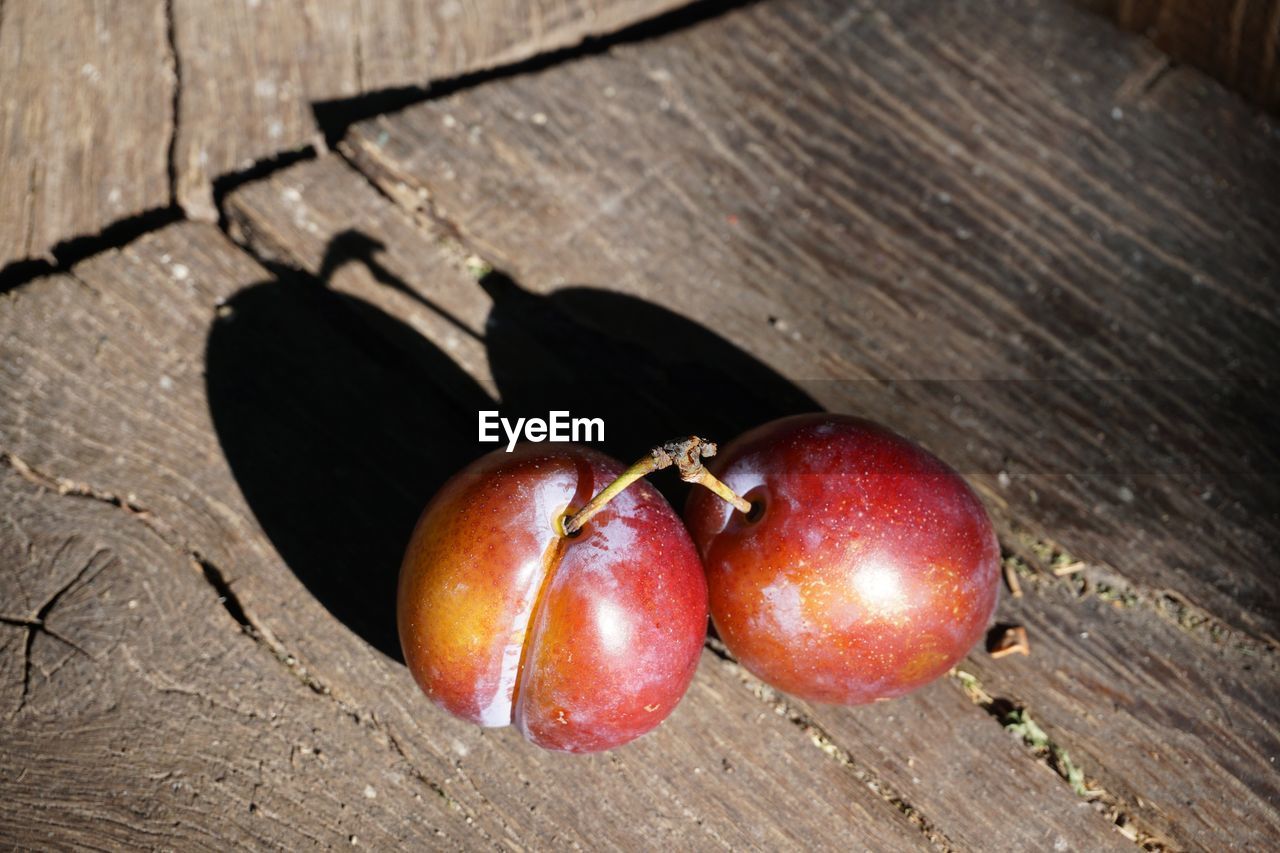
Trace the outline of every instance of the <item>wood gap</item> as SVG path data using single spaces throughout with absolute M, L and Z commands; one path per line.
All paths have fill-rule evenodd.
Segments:
M 218 602 L 246 633 L 257 635 L 257 629 L 247 615 L 241 602 L 220 568 L 196 551 L 191 551 L 191 558 L 200 570 L 204 578 L 214 589 L 218 596 Z
M 277 172 L 299 163 L 316 159 L 321 154 L 314 145 L 308 144 L 299 148 L 280 151 L 259 159 L 242 169 L 225 174 L 215 179 L 212 184 L 212 193 L 215 208 L 218 212 L 217 226 L 230 240 L 229 222 L 224 203 L 227 195 L 243 185 L 267 178 Z
M 1092 596 L 1125 609 L 1139 608 L 1176 627 L 1196 641 L 1217 648 L 1228 648 L 1272 663 L 1280 647 L 1274 637 L 1236 626 L 1197 604 L 1180 591 L 1169 587 L 1155 587 L 1133 581 L 1121 571 L 1107 564 L 1080 559 L 1053 540 L 1037 536 L 1029 530 L 1014 528 L 1000 538 L 1002 566 L 1033 587 L 1058 588 L 1067 591 L 1077 603 Z M 1079 571 L 1058 575 L 1054 568 L 1079 563 Z
M 171 97 L 171 126 L 170 137 L 167 149 L 167 171 L 170 189 L 170 207 L 176 207 L 178 203 L 177 151 L 179 130 L 182 84 L 182 70 L 177 48 L 174 0 L 165 0 L 166 26 L 166 39 L 169 63 L 173 74 L 173 91 Z
M 1084 774 L 1083 769 L 1073 762 L 1065 748 L 1039 726 L 1040 715 L 1031 713 L 1026 705 L 1008 697 L 988 695 L 977 677 L 957 667 L 950 672 L 949 679 L 961 689 L 971 702 L 1008 732 L 1018 735 L 1029 756 L 1050 769 L 1084 801 L 1101 806 L 1106 817 L 1111 820 L 1118 832 L 1143 850 L 1171 853 L 1178 849 L 1173 843 L 1150 827 L 1135 819 L 1133 807 Z
M 903 795 L 883 780 L 871 769 L 854 760 L 851 752 L 843 747 L 819 724 L 791 703 L 787 695 L 761 682 L 740 664 L 717 637 L 708 636 L 703 647 L 733 670 L 749 693 L 759 701 L 779 710 L 784 718 L 799 730 L 814 746 L 893 808 L 937 849 L 949 853 L 959 849 L 943 832 Z
M 183 220 L 185 215 L 177 206 L 171 205 L 153 209 L 111 223 L 96 234 L 71 238 L 60 242 L 51 249 L 52 259 L 27 259 L 11 262 L 0 269 L 0 294 L 11 291 L 37 278 L 60 273 L 68 273 L 73 266 L 86 259 L 113 249 L 119 249 L 143 235 Z

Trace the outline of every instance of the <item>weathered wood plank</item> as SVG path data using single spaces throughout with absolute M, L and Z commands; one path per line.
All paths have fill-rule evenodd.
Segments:
M 682 5 L 682 0 L 455 0 L 446 3 L 421 0 L 350 4 L 315 4 L 299 0 L 265 3 L 243 0 L 212 5 L 200 0 L 178 0 L 173 5 L 176 47 L 183 83 L 176 150 L 177 198 L 190 217 L 215 220 L 212 180 L 264 158 L 314 142 L 319 132 L 312 110 L 313 102 L 345 98 L 390 87 L 426 86 L 430 81 L 493 67 L 575 44 L 587 37 L 608 33 Z
M 167 155 L 173 120 L 172 101 L 175 82 L 167 45 L 164 0 L 47 3 L 36 0 L 8 0 L 0 17 L 0 190 L 0 268 L 16 260 L 49 258 L 50 249 L 59 242 L 96 233 L 112 222 L 166 206 L 170 199 Z
M 381 730 L 417 772 L 437 785 L 484 837 L 497 844 L 529 846 L 678 844 L 702 847 L 920 847 L 929 839 L 849 769 L 818 751 L 798 728 L 752 700 L 710 652 L 681 708 L 656 733 L 610 754 L 576 759 L 542 753 L 509 730 L 483 731 L 434 710 L 400 664 L 373 647 L 391 651 L 392 585 L 408 523 L 441 478 L 466 458 L 437 452 L 433 440 L 450 446 L 460 428 L 470 437 L 475 417 L 457 418 L 470 381 L 405 324 L 353 298 L 325 292 L 314 280 L 281 281 L 240 252 L 211 227 L 182 224 L 76 266 L 75 277 L 37 281 L 7 296 L 0 311 L 0 447 L 69 489 L 109 492 L 145 510 L 166 536 L 218 566 L 262 640 L 333 700 Z M 476 286 L 463 272 L 442 263 L 435 287 Z
M 317 696 L 262 644 L 241 631 L 189 555 L 173 547 L 137 516 L 98 500 L 62 495 L 24 479 L 10 466 L 0 464 L 0 599 L 3 603 L 0 751 L 0 823 L 6 843 L 24 849 L 58 847 L 295 848 L 304 843 L 325 846 L 472 848 L 482 840 L 463 815 L 413 772 L 375 723 L 350 716 L 336 703 Z
M 1280 3 L 1275 0 L 1236 0 L 1230 3 L 1219 0 L 1076 0 L 1085 6 L 1110 17 L 1126 28 L 1146 35 L 1177 61 L 1188 63 L 1206 71 L 1253 101 L 1273 109 L 1280 105 Z
M 353 128 L 344 149 L 393 198 L 461 235 L 463 242 L 544 299 L 656 352 L 675 342 L 581 298 L 581 284 L 599 284 L 673 308 L 781 371 L 830 408 L 869 414 L 929 443 L 982 489 L 1012 548 L 1015 528 L 1071 544 L 1089 584 L 1124 585 L 1138 606 L 1116 612 L 1090 598 L 1026 598 L 1003 611 L 1032 626 L 1037 655 L 1020 666 L 974 667 L 1001 673 L 999 692 L 1035 709 L 1140 820 L 1181 844 L 1251 843 L 1277 830 L 1275 668 L 1276 455 L 1267 435 L 1276 410 L 1264 390 L 1279 355 L 1273 290 L 1280 275 L 1280 246 L 1270 226 L 1280 215 L 1280 161 L 1272 125 L 1189 74 L 1172 75 L 1149 92 L 1141 84 L 1155 51 L 1064 4 L 989 2 L 949 5 L 903 2 L 868 7 L 800 0 L 758 6 L 667 38 L 438 100 Z M 1198 634 L 1174 630 L 1160 603 L 1167 588 L 1200 620 L 1206 608 L 1248 636 L 1224 651 Z M 1104 648 L 1083 647 L 1061 626 L 1094 619 Z M 864 719 L 816 711 L 824 729 L 855 737 Z M 1231 723 L 1199 716 L 1188 731 L 1176 708 L 1234 708 Z M 639 405 L 613 415 L 644 423 L 654 415 Z M 1213 667 L 1213 680 L 1170 677 L 1175 672 Z M 1226 803 L 1205 803 L 1204 790 L 1233 792 Z M 616 359 L 602 369 L 626 376 L 629 364 Z M 1169 775 L 1163 761 L 1196 759 Z
M 835 737 L 835 745 L 896 790 L 952 843 L 963 848 L 1052 848 L 1057 841 L 1077 848 L 1102 849 L 1127 843 L 1085 804 L 1073 797 L 1050 770 L 1028 759 L 1025 751 L 947 682 L 897 702 L 849 713 L 807 707 L 803 713 Z M 438 266 L 442 237 L 427 223 L 417 225 L 335 156 L 289 168 L 234 192 L 226 201 L 229 217 L 257 252 L 317 274 L 334 244 L 343 242 L 352 230 L 367 229 L 381 241 L 375 261 L 348 265 L 342 288 L 372 301 L 382 294 L 387 306 L 436 341 L 459 337 L 455 327 L 441 319 L 445 313 L 466 319 L 467 329 L 495 331 L 484 316 L 493 310 L 493 301 L 479 286 L 442 288 L 423 273 Z M 387 283 L 389 273 L 433 301 L 437 312 L 401 297 Z M 479 350 L 477 363 L 485 365 L 482 341 L 466 339 Z M 1035 820 L 1010 820 L 1008 815 L 1036 815 Z

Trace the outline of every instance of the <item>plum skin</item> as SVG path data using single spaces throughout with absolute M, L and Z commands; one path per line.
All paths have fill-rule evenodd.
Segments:
M 580 507 L 624 470 L 621 464 L 599 452 L 572 445 L 521 445 L 513 452 L 494 451 L 454 475 L 429 503 L 415 528 L 402 565 L 397 596 L 397 623 L 407 665 L 426 695 L 451 713 L 484 726 L 515 725 L 531 742 L 554 751 L 591 752 L 617 747 L 652 729 L 671 713 L 692 680 L 706 636 L 707 592 L 701 563 L 679 516 L 651 485 L 640 481 L 624 491 L 572 538 L 564 537 L 558 523 L 565 513 Z
M 713 472 L 742 496 L 762 506 L 749 518 L 706 490 L 694 490 L 684 516 L 707 570 L 712 620 L 727 649 L 751 672 L 782 691 L 813 701 L 853 705 L 897 696 L 930 682 L 950 669 L 982 636 L 998 603 L 999 543 L 981 502 L 960 476 L 938 458 L 880 425 L 847 415 L 811 414 L 780 419 L 752 430 L 731 443 L 714 462 Z

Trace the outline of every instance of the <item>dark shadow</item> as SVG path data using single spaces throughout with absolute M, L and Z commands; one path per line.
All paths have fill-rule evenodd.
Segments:
M 207 341 L 207 385 L 214 426 L 239 487 L 271 542 L 304 585 L 336 617 L 385 654 L 401 660 L 395 629 L 395 586 L 400 560 L 418 514 L 445 479 L 484 450 L 476 442 L 476 410 L 494 407 L 490 398 L 446 355 L 409 327 L 365 301 L 330 290 L 323 281 L 284 267 L 272 269 L 277 278 L 245 288 L 221 308 Z M 371 263 L 380 244 L 351 231 L 332 241 L 320 277 L 326 279 L 345 262 Z M 399 280 L 387 283 L 411 293 Z
M 1016 624 L 1005 622 L 995 622 L 988 630 L 984 638 L 984 648 L 989 654 L 997 650 L 1006 636 L 1012 630 L 1018 627 Z
M 747 429 L 784 415 L 822 409 L 809 395 L 764 364 L 709 329 L 662 306 L 625 294 L 586 287 L 569 287 L 544 296 L 526 290 L 497 271 L 480 281 L 494 301 L 486 328 L 488 356 L 505 417 L 546 417 L 551 410 L 569 411 L 574 418 L 603 418 L 606 428 L 602 449 L 627 463 L 635 460 L 651 447 L 673 437 L 697 434 L 724 444 Z M 652 480 L 679 509 L 687 490 L 672 472 L 656 474 Z
M 495 272 L 479 284 L 495 299 L 484 336 L 501 401 L 499 405 L 446 355 L 414 330 L 367 302 L 329 289 L 326 282 L 343 263 L 362 263 L 381 284 L 404 293 L 456 324 L 450 313 L 421 296 L 378 262 L 382 244 L 355 230 L 335 236 L 316 277 L 277 265 L 273 279 L 249 286 L 221 307 L 207 342 L 207 387 L 213 422 L 233 474 L 262 528 L 293 572 L 332 614 L 385 654 L 400 660 L 393 603 L 400 560 L 418 514 L 446 479 L 480 454 L 498 447 L 477 442 L 477 410 L 499 408 L 505 417 L 545 417 L 553 408 L 606 421 L 606 442 L 595 445 L 628 462 L 666 439 L 696 432 L 726 442 L 743 430 L 781 415 L 819 408 L 815 402 L 789 382 L 712 331 L 656 304 L 619 294 L 580 286 L 538 296 Z M 672 472 L 653 478 L 678 508 L 687 489 Z

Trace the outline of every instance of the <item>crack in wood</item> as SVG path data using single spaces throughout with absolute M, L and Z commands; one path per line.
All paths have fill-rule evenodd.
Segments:
M 147 210 L 111 223 L 95 234 L 69 238 L 58 243 L 49 250 L 49 257 L 15 261 L 0 268 L 0 294 L 11 291 L 39 278 L 57 274 L 71 274 L 73 266 L 84 260 L 110 250 L 123 248 L 139 237 L 183 220 L 182 211 L 175 206 Z
M 73 481 L 43 473 L 10 452 L 0 452 L 0 465 L 8 466 L 24 480 L 42 489 L 67 497 L 88 498 L 121 509 L 144 524 L 167 545 L 184 553 L 217 595 L 217 601 L 244 633 L 270 650 L 275 657 L 317 694 L 331 695 L 330 689 L 314 678 L 298 663 L 298 659 L 278 644 L 268 631 L 261 628 L 245 610 L 231 589 L 231 584 L 220 569 L 201 555 L 200 551 L 190 547 L 153 513 L 129 499 L 123 499 L 112 492 L 97 489 L 86 483 Z M 36 612 L 36 619 L 43 620 L 53 605 L 75 583 L 74 579 Z M 347 713 L 359 719 L 359 713 L 343 707 Z
M 960 849 L 944 833 L 901 793 L 868 767 L 856 761 L 850 752 L 839 745 L 828 731 L 803 711 L 791 703 L 786 695 L 765 684 L 750 673 L 737 661 L 719 639 L 709 636 L 704 645 L 721 663 L 731 669 L 752 695 L 802 731 L 813 745 L 895 809 L 937 849 L 950 852 Z
M 167 60 L 173 76 L 173 89 L 170 106 L 171 115 L 169 143 L 167 149 L 167 168 L 170 191 L 170 206 L 178 206 L 178 186 L 177 149 L 179 133 L 181 97 L 183 83 L 182 68 L 177 48 L 176 25 L 173 0 L 165 0 Z
M 86 583 L 110 565 L 110 561 L 91 576 L 87 574 L 94 566 L 99 555 L 106 553 L 100 549 L 94 553 L 81 569 L 66 583 L 52 594 L 36 611 L 33 617 L 0 616 L 0 622 L 24 628 L 25 632 L 23 651 L 23 683 L 18 705 L 9 715 L 10 719 L 19 715 L 25 707 L 30 694 L 33 645 L 37 634 L 43 633 L 63 643 L 92 660 L 92 656 L 80 646 L 48 625 L 46 620 L 57 604 L 74 588 Z M 72 536 L 55 555 L 54 562 L 76 538 Z
M 276 152 L 252 163 L 243 169 L 225 174 L 214 180 L 212 191 L 214 208 L 218 211 L 217 227 L 230 238 L 230 229 L 225 204 L 226 196 L 242 185 L 268 178 L 273 174 L 301 162 L 315 159 L 320 154 L 315 146 L 308 144 L 296 149 L 289 149 Z
M 1149 96 L 1159 83 L 1173 70 L 1177 67 L 1177 63 L 1171 58 L 1162 53 L 1145 67 L 1124 81 L 1118 88 L 1116 92 L 1116 101 L 1121 102 L 1129 102 L 1138 101 Z
M 1148 96 L 1165 77 L 1177 67 L 1177 63 L 1170 59 L 1166 58 L 1163 62 L 1159 63 L 1152 73 L 1142 84 L 1139 90 L 1141 95 Z
M 723 16 L 733 11 L 755 5 L 763 0 L 694 0 L 687 4 L 609 32 L 587 36 L 568 46 L 544 51 L 522 59 L 504 62 L 492 67 L 428 81 L 427 85 L 392 86 L 350 97 L 312 102 L 312 108 L 316 124 L 329 148 L 333 148 L 353 124 L 431 100 L 435 100 L 488 83 L 536 73 L 559 65 L 602 54 L 622 45 L 636 44 L 656 39 Z M 356 30 L 356 72 L 363 88 L 363 46 Z
M 218 601 L 247 634 L 257 634 L 257 629 L 246 613 L 238 597 L 231 588 L 231 584 L 216 565 L 199 554 L 193 551 L 189 557 L 200 571 L 206 582 L 210 584 L 218 594 Z
M 408 213 L 413 220 L 427 231 L 434 231 L 444 238 L 443 245 L 450 249 L 460 259 L 476 257 L 490 273 L 497 268 L 494 263 L 464 235 L 460 225 L 443 215 L 436 206 L 430 187 L 423 186 L 415 193 L 409 189 L 413 181 L 409 175 L 396 175 L 390 164 L 381 160 L 364 146 L 360 149 L 354 148 L 350 140 L 342 140 L 335 149 L 339 156 L 381 196 Z M 404 187 L 404 193 L 396 193 L 393 188 L 397 186 Z
M 167 541 L 172 532 L 149 510 L 141 505 L 131 496 L 121 496 L 109 491 L 96 489 L 89 484 L 47 474 L 36 469 L 9 451 L 0 451 L 0 464 L 10 468 L 23 479 L 32 484 L 63 496 L 77 497 L 91 499 L 122 509 L 146 523 L 155 532 Z
M 24 235 L 23 254 L 29 257 L 32 253 L 32 248 L 35 242 L 34 238 L 36 217 L 35 212 L 35 204 L 37 196 L 38 183 L 37 179 L 38 163 L 32 163 L 28 176 L 27 196 L 28 208 L 26 212 L 27 224 L 26 234 Z
M 1134 816 L 1135 808 L 1085 774 L 1084 769 L 1071 759 L 1068 750 L 1038 724 L 1039 715 L 1030 713 L 1025 703 L 1019 703 L 1007 697 L 993 696 L 986 691 L 977 677 L 961 669 L 953 669 L 949 676 L 973 703 L 1023 743 L 1028 755 L 1054 772 L 1082 799 L 1095 805 L 1111 820 L 1117 832 L 1144 850 L 1155 851 L 1176 851 L 1177 847 Z

